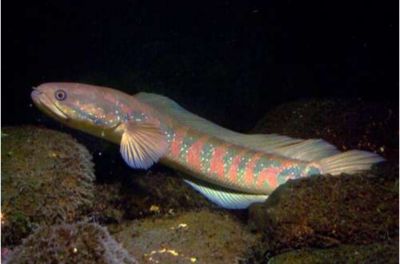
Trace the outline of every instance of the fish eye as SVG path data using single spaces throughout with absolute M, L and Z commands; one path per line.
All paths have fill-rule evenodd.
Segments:
M 67 97 L 67 93 L 63 90 L 57 90 L 55 93 L 55 98 L 60 101 L 62 101 L 66 99 Z

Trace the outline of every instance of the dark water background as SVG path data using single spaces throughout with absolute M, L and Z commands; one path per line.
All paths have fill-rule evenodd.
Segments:
M 323 1 L 194 1 L 175 2 L 169 1 L 4 1 L 2 16 L 2 126 L 37 123 L 39 112 L 30 106 L 30 91 L 32 86 L 51 81 L 78 81 L 114 87 L 132 93 L 142 90 L 165 94 L 190 110 L 227 127 L 241 131 L 248 131 L 269 110 L 280 103 L 302 98 L 345 97 L 379 101 L 394 105 L 398 104 L 398 1 L 336 1 L 327 3 Z

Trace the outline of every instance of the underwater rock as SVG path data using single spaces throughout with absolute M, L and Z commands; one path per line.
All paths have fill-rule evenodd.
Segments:
M 313 99 L 298 101 L 283 104 L 268 112 L 257 124 L 251 133 L 275 133 L 300 138 L 321 138 L 336 146 L 341 150 L 358 149 L 366 150 L 375 152 L 390 160 L 398 160 L 398 147 L 399 143 L 398 124 L 398 110 L 379 103 L 365 102 L 361 100 L 348 100 Z
M 121 196 L 120 189 L 121 189 L 120 184 L 116 183 L 109 183 L 105 184 L 104 183 L 100 184 L 95 184 L 95 198 L 96 202 L 93 206 L 93 209 L 91 213 L 91 217 L 97 222 L 103 224 L 118 223 L 122 221 L 125 213 L 123 196 Z
M 364 102 L 360 100 L 327 100 L 316 99 L 298 101 L 284 104 L 267 113 L 251 133 L 274 133 L 299 138 L 322 138 L 336 146 L 341 150 L 360 149 L 376 152 L 390 161 L 375 166 L 370 170 L 357 175 L 319 176 L 289 181 L 276 189 L 264 203 L 252 205 L 249 210 L 249 224 L 264 232 L 263 243 L 253 252 L 253 256 L 258 256 L 257 261 L 265 261 L 272 256 L 298 248 L 302 248 L 302 252 L 306 251 L 305 247 L 325 248 L 345 244 L 363 245 L 390 240 L 397 240 L 399 223 L 398 212 L 398 110 L 376 103 Z M 293 263 L 309 263 L 307 259 L 303 261 L 299 256 L 300 262 Z M 295 252 L 289 252 L 287 256 L 297 256 Z M 322 264 L 327 261 L 315 261 Z M 385 254 L 383 249 L 380 254 Z
M 305 263 L 303 264 L 318 263 L 391 263 L 398 263 L 399 252 L 398 251 L 398 242 L 392 244 L 386 243 L 378 243 L 367 245 L 343 245 L 328 249 L 304 249 L 287 252 L 269 259 L 268 264 L 292 263 L 297 264 Z
M 1 247 L 1 262 L 6 262 L 10 255 L 11 255 L 12 251 L 10 248 L 5 247 Z
M 221 212 L 214 212 L 206 210 L 199 210 L 180 214 L 173 216 L 165 216 L 161 218 L 146 218 L 110 228 L 110 231 L 113 235 L 132 255 L 136 256 L 141 263 L 235 263 L 242 259 L 251 246 L 258 242 L 258 236 L 248 231 L 245 226 L 231 215 L 225 214 Z
M 24 240 L 22 244 L 15 249 L 8 258 L 6 263 L 98 263 L 102 264 L 133 263 L 137 263 L 137 261 L 111 237 L 107 229 L 97 224 L 89 223 L 79 223 L 75 224 L 63 224 L 49 227 L 45 226 L 38 228 L 34 233 Z
M 122 179 L 122 183 L 107 183 L 97 184 L 95 193 L 97 202 L 94 206 L 94 217 L 99 221 L 105 224 L 111 223 L 120 222 L 124 219 L 135 219 L 153 215 L 175 214 L 184 211 L 197 208 L 215 208 L 216 206 L 194 190 L 179 177 L 175 171 L 159 167 L 138 175 L 133 174 L 138 173 L 131 170 L 127 172 L 128 175 Z
M 360 175 L 341 175 L 336 177 L 318 176 L 296 180 L 291 180 L 277 188 L 270 196 L 265 203 L 251 205 L 249 212 L 249 222 L 264 232 L 264 250 L 274 255 L 288 248 L 297 248 L 309 246 L 322 247 L 328 247 L 340 244 L 367 244 L 380 241 L 384 241 L 391 238 L 397 238 L 399 225 L 398 209 L 398 167 L 390 164 L 384 164 Z
M 93 204 L 93 183 L 94 179 L 92 157 L 87 150 L 69 135 L 55 131 L 31 126 L 22 126 L 20 127 L 10 127 L 2 129 L 1 160 L 2 158 L 1 177 L 2 188 L 1 193 L 2 198 L 1 202 L 2 208 L 1 217 L 2 225 L 1 229 L 3 246 L 13 246 L 17 244 L 25 237 L 31 233 L 34 228 L 41 225 L 50 225 L 62 222 L 71 222 L 82 218 Z

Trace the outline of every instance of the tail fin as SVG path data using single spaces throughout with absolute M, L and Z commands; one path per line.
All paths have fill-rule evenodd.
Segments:
M 323 173 L 329 174 L 336 175 L 343 173 L 353 174 L 357 172 L 366 170 L 370 169 L 373 164 L 381 162 L 385 160 L 385 159 L 375 153 L 364 151 L 355 150 L 351 150 L 346 152 L 337 154 L 320 160 L 318 162 L 321 167 Z

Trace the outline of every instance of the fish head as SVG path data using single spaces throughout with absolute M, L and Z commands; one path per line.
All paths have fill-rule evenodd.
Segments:
M 120 110 L 118 98 L 120 97 L 116 91 L 109 88 L 77 83 L 46 83 L 34 88 L 30 96 L 37 107 L 46 114 L 60 122 L 74 128 L 88 132 L 92 132 L 104 130 L 111 129 L 119 125 L 120 121 Z

